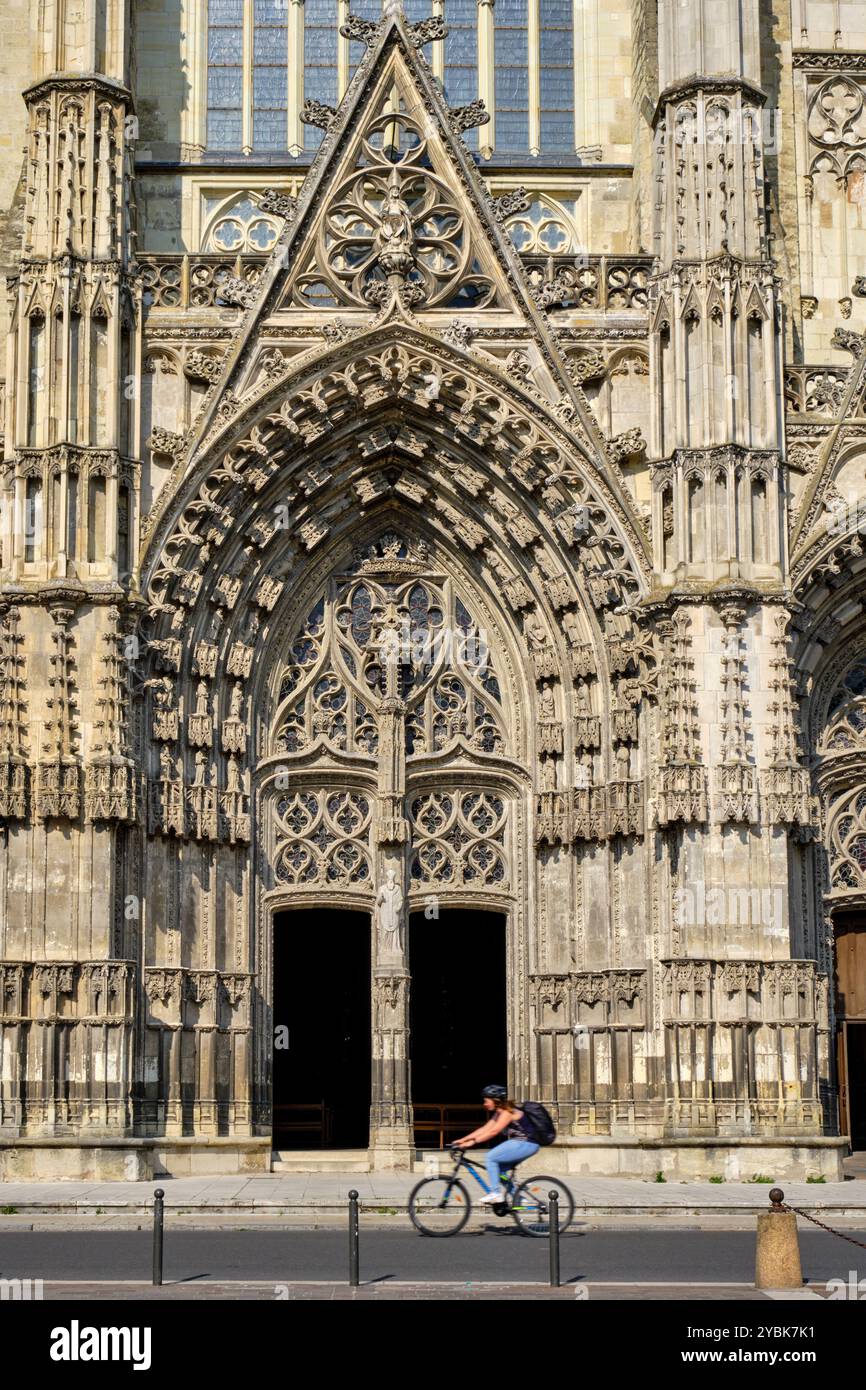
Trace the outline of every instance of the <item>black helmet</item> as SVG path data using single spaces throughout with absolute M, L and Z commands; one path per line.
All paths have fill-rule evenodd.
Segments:
M 508 1094 L 505 1087 L 498 1085 L 491 1085 L 485 1087 L 482 1092 L 482 1097 L 494 1100 L 505 1100 Z

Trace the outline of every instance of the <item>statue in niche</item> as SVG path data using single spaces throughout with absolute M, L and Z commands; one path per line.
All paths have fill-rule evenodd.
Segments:
M 549 682 L 545 681 L 543 684 L 539 693 L 539 719 L 544 722 L 552 722 L 556 720 L 556 716 L 555 699 Z
M 236 758 L 231 754 L 228 759 L 227 770 L 227 777 L 226 792 L 233 794 L 242 793 L 243 789 L 241 784 L 239 767 Z
M 403 949 L 403 912 L 404 896 L 402 887 L 397 881 L 395 869 L 389 869 L 386 874 L 386 880 L 377 890 L 376 903 L 377 927 L 384 946 L 397 952 Z

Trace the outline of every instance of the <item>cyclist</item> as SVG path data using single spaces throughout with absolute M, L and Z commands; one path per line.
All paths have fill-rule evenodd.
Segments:
M 510 1168 L 535 1154 L 539 1148 L 528 1122 L 513 1100 L 509 1099 L 506 1087 L 492 1085 L 484 1088 L 482 1094 L 484 1107 L 492 1116 L 487 1122 L 462 1139 L 455 1141 L 454 1147 L 466 1148 L 501 1135 L 504 1141 L 496 1144 L 487 1154 L 486 1169 L 493 1189 L 481 1199 L 481 1203 L 491 1205 L 503 1202 L 506 1198 L 501 1186 L 500 1172 L 503 1167 Z

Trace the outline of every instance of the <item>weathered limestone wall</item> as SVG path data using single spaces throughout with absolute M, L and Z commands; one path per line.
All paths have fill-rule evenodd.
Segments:
M 13 0 L 0 5 L 0 86 L 12 113 L 0 151 L 0 250 L 11 268 L 0 617 L 0 1176 L 13 1149 L 33 1172 L 141 1174 L 266 1165 L 270 1147 L 271 913 L 302 903 L 358 907 L 373 917 L 373 1162 L 409 1161 L 409 962 L 381 925 L 381 889 L 392 869 L 408 912 L 432 897 L 508 915 L 510 1082 L 556 1104 L 563 1144 L 551 1160 L 572 1171 L 836 1174 L 838 1157 L 829 900 L 860 902 L 851 832 L 831 797 L 856 794 L 856 774 L 820 763 L 822 805 L 808 771 L 832 714 L 830 689 L 863 636 L 855 548 L 817 558 L 807 543 L 823 506 L 866 491 L 861 439 L 832 454 L 833 409 L 862 413 L 863 171 L 812 167 L 865 145 L 862 5 L 840 5 L 841 46 L 827 4 L 780 5 L 710 0 L 581 6 L 582 59 L 575 76 L 579 163 L 527 171 L 463 161 L 460 129 L 399 32 L 387 57 L 410 112 L 426 108 L 439 191 L 490 297 L 479 308 L 411 275 L 422 259 L 410 210 L 392 209 L 397 249 L 368 227 L 371 281 L 353 289 L 316 239 L 350 161 L 335 134 L 320 186 L 305 189 L 300 168 L 206 161 L 204 7 L 189 0 L 141 0 L 127 33 L 124 4 L 61 0 L 32 15 Z M 493 642 L 498 698 L 472 671 L 424 716 L 402 687 L 408 662 L 360 685 L 372 649 L 337 658 L 333 607 L 309 630 L 313 605 L 363 574 L 369 585 L 452 584 Z M 535 199 L 574 236 L 569 252 L 517 255 L 508 235 Z M 247 199 L 279 248 L 215 252 L 214 229 Z M 376 116 L 372 88 L 327 124 L 349 136 Z M 421 794 L 461 832 L 424 828 L 410 807 Z M 312 255 L 334 304 L 303 301 Z M 782 121 L 779 147 L 768 141 L 759 85 Z M 723 153 L 705 134 L 724 109 Z M 477 832 L 478 860 L 464 879 L 466 841 Z M 403 752 L 410 721 L 425 755 Z M 317 988 L 327 1009 L 327 950 Z M 827 80 L 846 82 L 839 108 Z

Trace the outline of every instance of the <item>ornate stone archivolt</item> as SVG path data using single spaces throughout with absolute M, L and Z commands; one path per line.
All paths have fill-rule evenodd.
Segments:
M 816 755 L 816 780 L 820 793 L 824 827 L 823 840 L 827 857 L 827 889 L 832 900 L 859 906 L 866 898 L 866 712 L 866 663 L 861 641 L 861 651 L 853 654 L 847 644 L 819 678 L 813 698 L 812 726 Z
M 634 560 L 616 505 L 605 500 L 605 489 L 524 406 L 511 405 L 464 362 L 444 365 L 441 345 L 434 355 L 414 355 L 408 340 L 417 330 L 404 324 L 400 344 L 371 356 L 361 351 L 362 339 L 342 340 L 330 350 L 331 375 L 290 363 L 277 391 L 267 379 L 256 416 L 201 482 L 186 485 L 174 532 L 154 535 L 153 562 L 145 568 L 155 736 L 172 743 L 184 727 L 189 748 L 204 752 L 213 716 L 206 693 L 209 681 L 251 674 L 267 615 L 281 602 L 293 556 L 333 546 L 349 531 L 348 488 L 368 507 L 416 508 L 436 488 L 424 523 L 438 531 L 449 552 L 464 545 L 521 619 L 538 677 L 558 677 L 561 664 L 549 606 L 560 611 L 576 670 L 593 669 L 592 624 L 579 616 L 593 605 L 613 605 L 639 591 L 642 563 Z M 330 631 L 336 663 L 302 691 L 284 690 L 285 714 L 274 753 L 290 754 L 322 737 L 335 749 L 375 757 L 374 692 L 366 677 L 370 655 L 356 644 L 363 605 L 388 607 L 366 557 L 344 595 L 347 627 Z M 500 707 L 495 673 L 476 658 L 462 675 L 422 659 L 399 668 L 413 673 L 405 724 L 414 751 L 437 752 L 456 733 L 481 754 L 502 754 L 508 721 Z M 213 762 L 189 758 L 184 769 L 161 755 L 154 819 L 178 826 L 188 786 L 206 806 L 191 822 L 213 834 L 215 797 L 222 795 L 221 753 L 212 735 Z M 431 611 L 430 637 L 448 612 L 449 640 L 477 647 L 478 615 L 441 580 L 414 584 L 408 571 L 396 593 L 396 608 Z M 308 607 L 307 659 L 318 641 L 315 594 Z M 517 536 L 526 555 L 518 574 L 504 552 Z M 241 735 L 234 779 L 245 790 Z M 176 680 L 180 673 L 184 690 L 182 727 Z M 182 664 L 184 650 L 190 654 L 189 676 Z M 290 379 L 301 388 L 293 399 Z
M 523 398 L 510 399 L 513 388 L 486 364 L 450 359 L 449 349 L 411 326 L 395 323 L 374 342 L 355 337 L 324 354 L 304 354 L 287 362 L 284 374 L 276 379 L 266 375 L 257 382 L 250 401 L 233 408 L 233 441 L 223 439 L 225 465 L 212 474 L 198 504 L 191 497 L 187 503 L 190 524 L 196 511 L 213 510 L 215 496 L 239 486 L 259 493 L 269 478 L 303 448 L 328 448 L 333 456 L 357 430 L 359 412 L 382 415 L 385 432 L 374 445 L 375 452 L 385 452 L 389 443 L 387 414 L 395 408 L 411 413 L 423 452 L 423 437 L 453 431 L 458 449 L 492 446 L 484 464 L 493 477 L 510 474 L 522 491 L 544 488 L 544 501 L 555 517 L 571 508 L 587 540 L 601 527 L 611 553 L 585 557 L 592 570 L 594 560 L 611 563 L 633 596 L 645 582 L 645 544 L 633 529 L 627 512 L 610 494 L 607 481 L 594 474 L 580 447 L 562 437 L 562 425 L 544 414 L 540 393 L 521 388 Z M 214 449 L 232 413 L 217 421 L 206 440 Z M 170 538 L 155 516 L 150 521 L 154 541 L 164 545 Z M 166 442 L 166 451 L 182 447 L 174 438 Z M 383 335 L 392 338 L 394 347 L 381 348 Z M 244 494 L 235 492 L 233 511 Z

